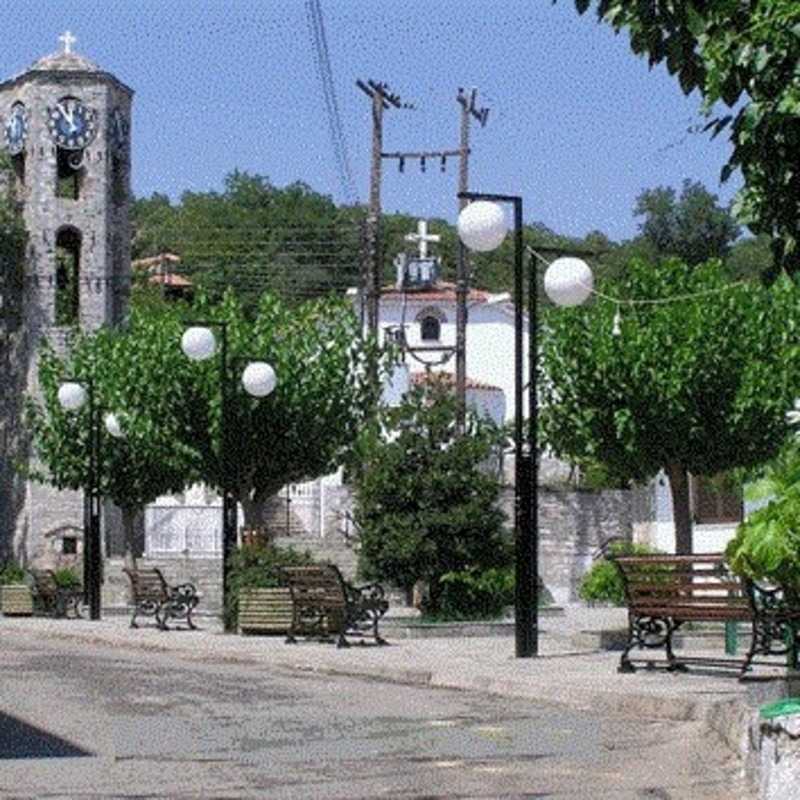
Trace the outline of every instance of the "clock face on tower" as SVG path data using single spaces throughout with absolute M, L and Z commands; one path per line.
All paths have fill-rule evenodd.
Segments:
M 12 155 L 16 155 L 23 150 L 28 128 L 27 112 L 24 105 L 20 102 L 16 102 L 11 107 L 10 112 L 5 125 L 5 140 L 8 152 Z
M 80 100 L 71 97 L 61 98 L 54 108 L 48 108 L 48 127 L 52 137 L 57 145 L 65 149 L 78 150 L 89 145 L 97 133 L 96 114 L 95 110 L 83 104 Z

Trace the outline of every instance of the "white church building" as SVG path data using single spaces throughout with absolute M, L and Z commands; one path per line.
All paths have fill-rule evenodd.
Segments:
M 428 245 L 439 241 L 439 235 L 428 234 L 426 221 L 419 220 L 417 232 L 406 235 L 406 240 L 417 245 L 418 254 L 400 253 L 395 260 L 397 273 L 395 284 L 381 289 L 378 317 L 380 339 L 395 338 L 404 342 L 404 360 L 385 389 L 384 401 L 390 404 L 397 403 L 410 385 L 424 381 L 426 373 L 446 373 L 455 382 L 456 311 L 456 288 L 454 284 L 440 280 L 440 260 L 428 253 Z M 467 297 L 466 354 L 466 404 L 500 424 L 514 419 L 514 308 L 509 293 L 494 294 L 480 289 L 470 288 Z M 357 304 L 360 298 L 357 289 L 347 291 Z M 528 348 L 527 323 L 523 347 Z

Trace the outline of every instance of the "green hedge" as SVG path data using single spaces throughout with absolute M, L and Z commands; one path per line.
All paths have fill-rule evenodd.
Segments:
M 588 602 L 609 602 L 621 607 L 625 601 L 624 586 L 617 567 L 606 556 L 595 562 L 583 577 L 579 586 L 578 593 L 581 599 Z M 622 541 L 611 544 L 608 549 L 608 556 L 639 555 L 650 555 L 660 552 L 645 545 Z

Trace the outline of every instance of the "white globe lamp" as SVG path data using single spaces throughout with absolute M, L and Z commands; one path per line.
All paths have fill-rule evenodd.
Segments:
M 81 384 L 74 382 L 68 382 L 60 385 L 57 395 L 58 401 L 62 408 L 69 411 L 81 408 L 86 401 L 87 397 L 87 393 L 85 389 Z
M 582 304 L 590 295 L 593 290 L 593 276 L 588 264 L 581 259 L 573 257 L 561 257 L 552 262 L 548 267 L 544 276 L 544 288 L 546 295 L 558 306 L 574 306 Z
M 110 435 L 116 438 L 124 438 L 125 434 L 121 426 L 120 419 L 115 413 L 109 412 L 104 415 L 104 423 L 106 429 Z
M 466 247 L 473 251 L 484 252 L 493 250 L 500 246 L 506 236 L 508 229 L 505 213 L 502 207 L 496 203 L 485 201 L 476 201 L 465 207 L 459 214 L 457 225 L 459 237 Z
M 270 365 L 265 362 L 252 362 L 246 367 L 242 376 L 242 383 L 247 393 L 252 396 L 261 398 L 267 396 L 275 389 L 277 381 L 276 375 L 274 370 Z
M 181 340 L 181 348 L 184 354 L 189 358 L 196 361 L 204 360 L 212 356 L 216 349 L 216 342 L 213 333 L 208 327 L 189 327 L 184 333 Z

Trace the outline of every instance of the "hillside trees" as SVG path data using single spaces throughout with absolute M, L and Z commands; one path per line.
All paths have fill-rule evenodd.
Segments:
M 634 215 L 645 218 L 639 226 L 643 236 L 661 256 L 674 256 L 691 266 L 705 262 L 712 258 L 725 258 L 739 234 L 739 229 L 731 217 L 728 210 L 719 206 L 717 196 L 708 191 L 701 183 L 686 179 L 679 197 L 671 187 L 659 187 L 643 191 L 637 199 Z
M 720 176 L 724 182 L 735 170 L 741 170 L 745 183 L 734 205 L 734 216 L 754 232 L 771 236 L 774 261 L 763 277 L 771 281 L 781 269 L 793 274 L 800 269 L 800 174 L 795 167 L 800 160 L 800 5 L 794 0 L 739 0 L 631 2 L 627 0 L 574 0 L 579 14 L 595 6 L 598 19 L 611 25 L 616 32 L 627 30 L 634 53 L 647 55 L 650 66 L 664 62 L 670 74 L 676 75 L 682 90 L 687 94 L 696 89 L 703 95 L 703 110 L 710 116 L 721 103 L 730 109 L 711 119 L 707 126 L 713 136 L 728 128 L 733 151 Z
M 165 251 L 177 253 L 182 258 L 181 269 L 198 289 L 219 300 L 227 287 L 233 287 L 248 314 L 254 315 L 261 293 L 268 290 L 294 302 L 358 284 L 360 235 L 359 221 L 352 209 L 338 209 L 331 199 L 298 182 L 280 189 L 272 185 L 267 177 L 236 170 L 226 177 L 222 192 L 185 192 L 174 206 L 163 194 L 137 200 L 133 208 L 133 258 L 152 256 Z
M 784 417 L 800 387 L 800 354 L 796 343 L 800 320 L 798 288 L 786 277 L 768 288 L 755 284 L 729 284 L 718 262 L 692 267 L 673 259 L 655 268 L 645 261 L 632 262 L 622 279 L 600 282 L 599 291 L 620 301 L 619 305 L 602 298 L 587 307 L 553 310 L 546 313 L 541 349 L 542 436 L 555 454 L 575 462 L 599 461 L 620 484 L 647 481 L 663 469 L 669 480 L 675 516 L 677 552 L 691 552 L 692 537 L 687 474 L 710 475 L 733 468 L 753 466 L 773 456 L 789 431 Z M 620 335 L 614 335 L 613 316 L 621 310 Z

